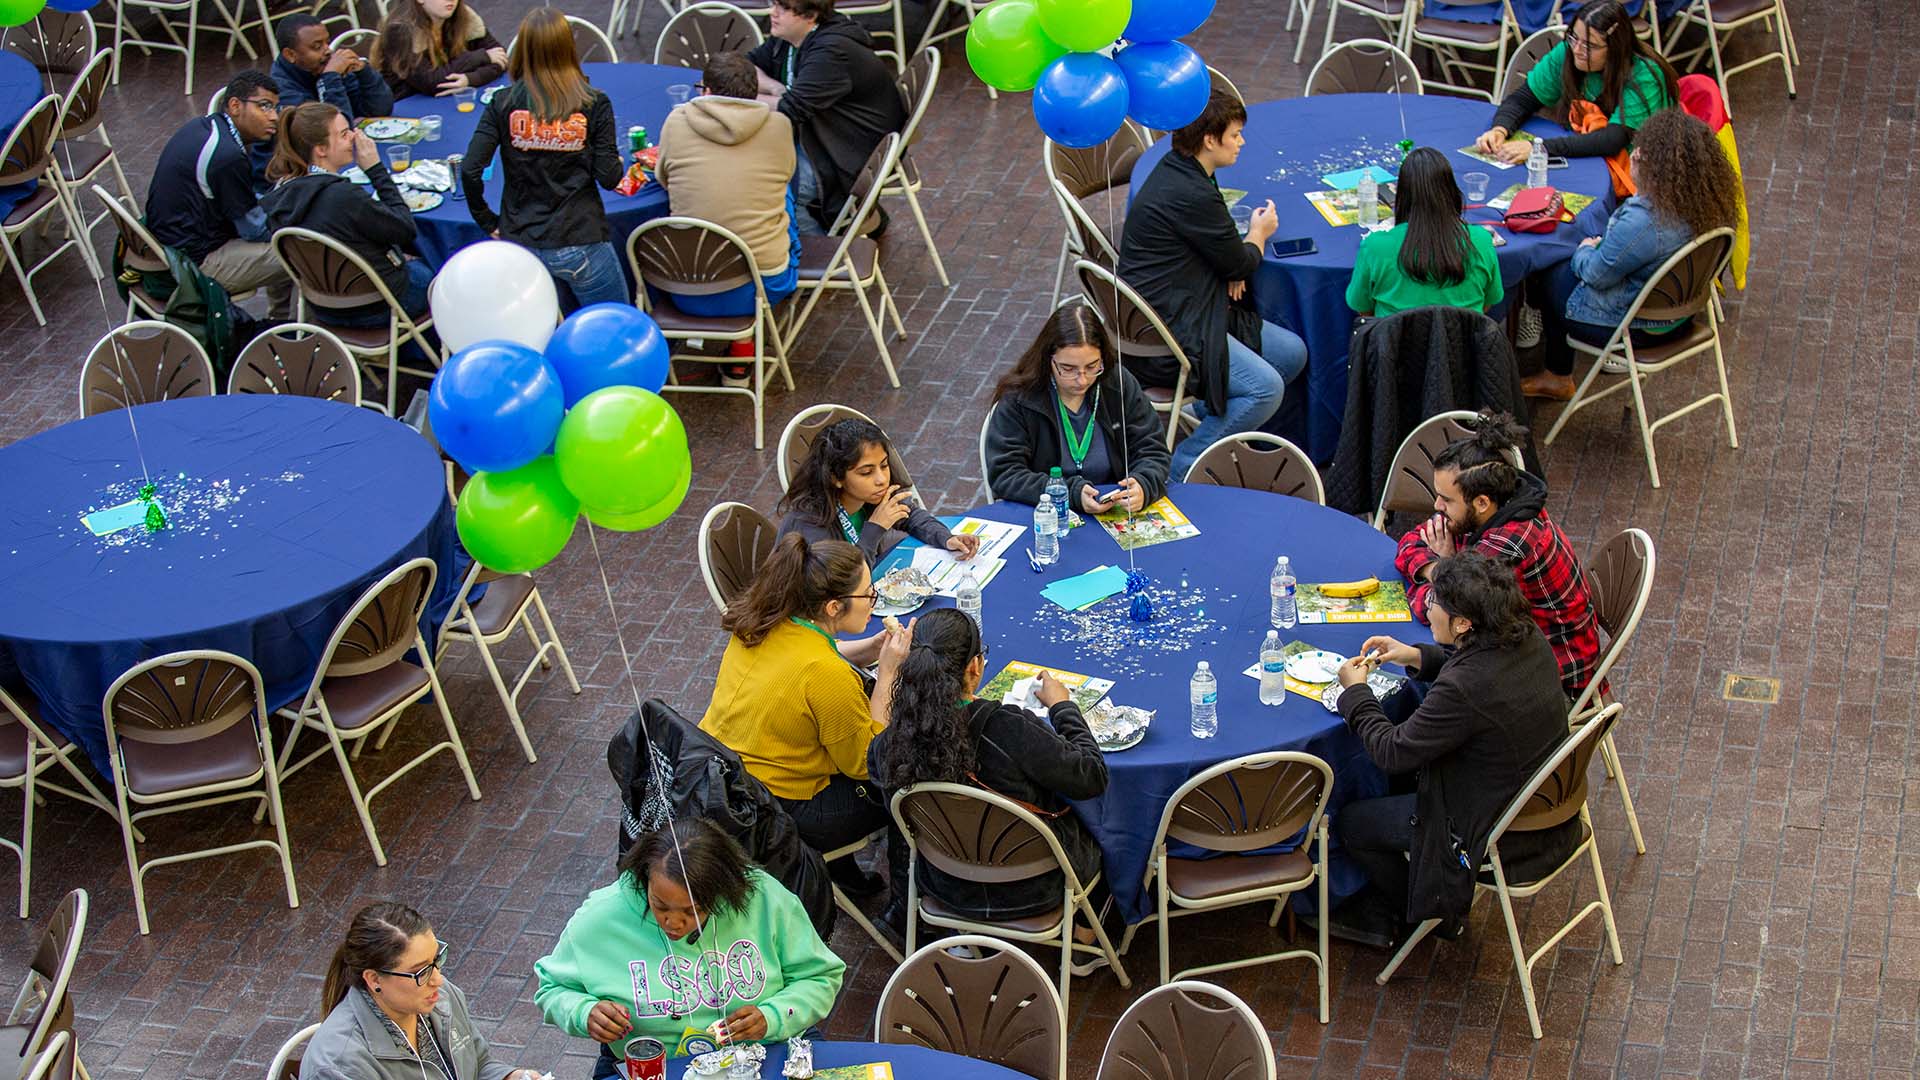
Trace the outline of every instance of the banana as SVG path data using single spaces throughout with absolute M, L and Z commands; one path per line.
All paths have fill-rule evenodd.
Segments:
M 1379 589 L 1380 583 L 1376 576 L 1349 582 L 1324 583 L 1319 587 L 1323 596 L 1343 598 L 1360 597 L 1371 594 Z

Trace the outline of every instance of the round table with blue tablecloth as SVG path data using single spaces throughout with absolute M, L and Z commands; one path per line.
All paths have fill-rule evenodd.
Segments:
M 633 126 L 644 126 L 655 145 L 671 105 L 666 90 L 669 85 L 697 83 L 700 74 L 687 68 L 635 63 L 590 63 L 582 66 L 591 84 L 608 95 L 614 109 L 623 159 L 627 158 L 627 130 Z M 458 193 L 458 177 L 455 192 L 436 208 L 415 214 L 418 252 L 437 268 L 458 249 L 486 238 L 472 218 L 465 200 L 452 196 Z M 394 103 L 394 116 L 416 118 L 437 114 L 442 120 L 441 138 L 437 141 L 414 144 L 413 156 L 429 160 L 464 153 L 478 124 L 482 105 L 467 113 L 457 112 L 453 98 L 412 95 Z M 644 222 L 668 214 L 668 199 L 664 190 L 651 181 L 630 197 L 608 189 L 601 192 L 614 244 L 625 262 L 624 246 L 627 235 Z M 497 167 L 485 186 L 490 207 L 499 214 L 503 189 L 501 170 Z M 504 78 L 490 86 L 509 85 Z
M 455 530 L 440 459 L 432 446 L 406 426 L 369 410 L 317 399 L 272 395 L 226 395 L 161 402 L 84 418 L 0 449 L 0 675 L 29 686 L 48 721 L 80 746 L 109 777 L 101 700 L 112 682 L 137 663 L 178 649 L 220 649 L 246 657 L 262 672 L 269 709 L 288 705 L 306 691 L 330 635 L 359 595 L 399 563 L 425 555 L 439 572 L 428 622 L 437 627 L 457 590 Z M 81 516 L 135 499 L 149 475 L 170 523 L 162 530 L 133 527 L 96 536 Z
M 28 60 L 10 51 L 0 50 L 0 141 L 4 141 L 34 104 L 50 92 L 41 72 Z M 38 180 L 0 188 L 0 220 L 4 219 L 14 206 L 33 192 Z
M 1247 191 L 1244 201 L 1257 206 L 1272 198 L 1280 219 L 1276 239 L 1311 237 L 1318 251 L 1280 260 L 1268 254 L 1254 281 L 1255 301 L 1263 318 L 1297 332 L 1308 346 L 1309 362 L 1305 374 L 1289 386 L 1276 429 L 1324 465 L 1334 455 L 1344 415 L 1348 376 L 1347 349 L 1354 314 L 1344 300 L 1362 234 L 1357 226 L 1331 226 L 1305 195 L 1327 188 L 1321 177 L 1371 164 L 1397 170 L 1397 141 L 1404 137 L 1446 151 L 1457 178 L 1476 170 L 1490 175 L 1489 198 L 1525 179 L 1525 167 L 1497 168 L 1458 152 L 1486 130 L 1495 108 L 1488 103 L 1435 95 L 1339 94 L 1252 104 L 1238 162 L 1217 172 L 1220 187 Z M 1583 234 L 1577 226 L 1564 224 L 1551 234 L 1499 232 L 1508 242 L 1496 250 L 1504 283 L 1510 289 L 1527 275 L 1569 257 Z M 1612 188 L 1603 159 L 1577 157 L 1548 176 L 1553 187 L 1595 197 L 1601 206 Z M 1136 192 L 1169 147 L 1163 138 L 1135 164 L 1131 191 Z M 1542 136 L 1566 133 L 1559 125 L 1536 116 L 1524 127 Z M 1500 212 L 1480 207 L 1465 212 L 1468 221 L 1497 221 Z
M 811 1041 L 815 1070 L 886 1063 L 890 1064 L 893 1080 L 1032 1080 L 1027 1075 L 994 1063 L 944 1052 L 916 1044 L 885 1044 L 816 1039 Z M 767 1055 L 759 1074 L 762 1079 L 780 1077 L 788 1056 L 788 1046 L 784 1041 L 766 1045 Z M 665 1080 L 683 1080 L 692 1058 L 671 1057 L 666 1060 Z

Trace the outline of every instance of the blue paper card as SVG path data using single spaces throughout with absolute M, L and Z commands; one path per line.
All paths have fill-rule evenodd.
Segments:
M 1370 171 L 1378 185 L 1394 181 L 1397 177 L 1397 173 L 1375 165 L 1371 165 L 1326 175 L 1320 179 L 1332 190 L 1352 190 L 1358 187 L 1363 176 Z
M 146 519 L 148 502 L 137 499 L 119 505 L 99 510 L 83 516 L 82 521 L 95 536 L 102 536 L 131 527 L 143 526 Z
M 1120 568 L 1108 566 L 1054 582 L 1042 590 L 1042 595 L 1067 610 L 1076 610 L 1098 602 L 1126 590 L 1127 573 Z

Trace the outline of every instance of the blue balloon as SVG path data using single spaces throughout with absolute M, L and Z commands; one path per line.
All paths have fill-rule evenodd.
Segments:
M 101 0 L 47 0 L 47 7 L 64 12 L 77 13 L 86 11 L 96 6 Z
M 1130 17 L 1122 37 L 1132 43 L 1166 42 L 1182 37 L 1198 29 L 1212 13 L 1216 0 L 1133 0 Z
M 1115 62 L 1124 74 L 1129 94 L 1129 116 L 1149 128 L 1166 131 L 1180 128 L 1196 119 L 1206 107 L 1211 89 L 1211 76 L 1203 60 L 1192 48 L 1178 41 L 1132 44 L 1116 53 Z
M 1032 103 L 1037 122 L 1045 134 L 1055 142 L 1074 149 L 1099 145 L 1120 129 L 1130 107 L 1127 79 L 1115 62 L 1097 53 L 1069 53 L 1048 65 L 1034 89 Z
M 634 386 L 658 394 L 669 374 L 669 346 L 652 318 L 629 303 L 604 302 L 581 308 L 562 322 L 545 347 L 545 357 L 561 380 L 567 408 L 597 390 L 615 386 Z
M 511 471 L 530 463 L 554 444 L 566 407 L 560 378 L 538 351 L 516 343 L 494 340 L 476 343 L 456 353 L 433 378 L 429 401 L 429 417 L 434 437 L 444 451 L 470 473 Z

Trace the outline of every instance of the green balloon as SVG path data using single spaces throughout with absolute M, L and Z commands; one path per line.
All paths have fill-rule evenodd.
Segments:
M 21 26 L 33 21 L 45 6 L 45 0 L 0 0 L 0 27 L 12 27 Z
M 1038 17 L 1046 36 L 1067 51 L 1094 52 L 1113 44 L 1124 31 L 1131 16 L 1131 0 L 1037 0 Z
M 966 36 L 966 56 L 975 74 L 986 84 L 1002 91 L 1023 92 L 1033 89 L 1043 71 L 1067 50 L 1050 39 L 1043 30 L 1034 0 L 994 0 L 976 13 Z
M 504 573 L 519 573 L 533 570 L 551 561 L 566 546 L 578 517 L 578 502 L 562 483 L 554 457 L 544 455 L 526 466 L 507 472 L 477 472 L 460 494 L 455 518 L 460 539 L 472 558 L 490 569 Z
M 675 411 L 658 395 L 634 386 L 613 386 L 588 394 L 569 409 L 559 429 L 555 453 L 561 478 L 581 504 L 593 507 L 601 514 L 630 515 L 653 507 L 669 494 L 690 462 L 685 429 Z
M 653 527 L 663 522 L 677 510 L 684 501 L 690 487 L 691 469 L 690 462 L 671 492 L 659 502 L 643 510 L 629 514 L 610 513 L 593 508 L 583 508 L 584 513 L 592 523 L 606 529 L 623 532 L 633 532 Z

